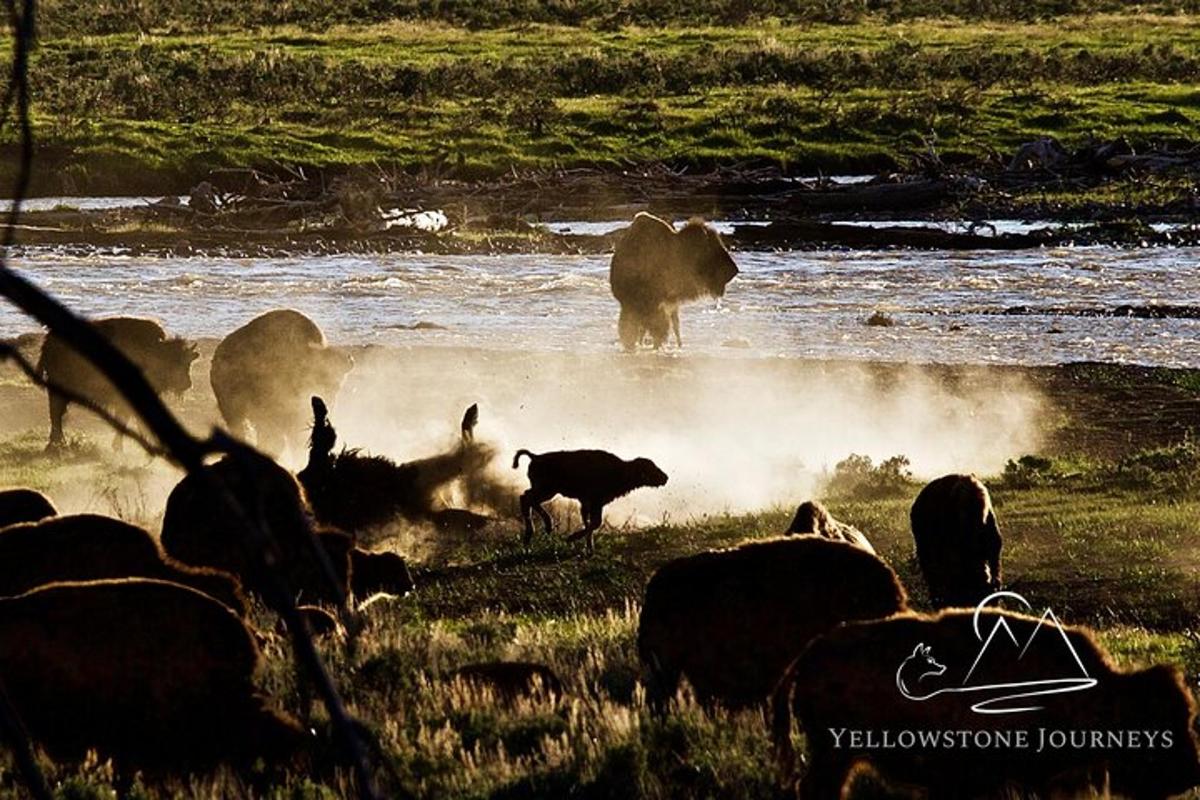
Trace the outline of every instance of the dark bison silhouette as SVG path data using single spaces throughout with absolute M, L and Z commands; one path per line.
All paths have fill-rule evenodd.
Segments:
M 114 317 L 92 321 L 93 327 L 139 368 L 153 388 L 160 394 L 181 394 L 191 388 L 191 364 L 199 356 L 196 348 L 180 338 L 170 338 L 158 322 L 148 319 L 125 317 Z M 63 422 L 70 402 L 67 396 L 54 389 L 59 387 L 103 407 L 123 422 L 132 417 L 132 412 L 111 383 L 94 367 L 54 333 L 49 333 L 44 341 L 36 370 L 49 385 L 48 391 L 50 424 L 49 447 L 54 448 L 64 445 Z M 113 441 L 114 449 L 121 449 L 123 437 L 118 432 Z
M 35 490 L 23 488 L 0 491 L 0 528 L 18 523 L 33 522 L 57 515 L 57 510 L 51 501 L 43 494 Z
M 853 526 L 838 520 L 818 501 L 805 501 L 798 508 L 785 534 L 812 534 L 836 541 L 843 541 L 860 547 L 874 555 L 874 549 L 865 535 Z
M 563 698 L 564 692 L 562 682 L 550 666 L 535 662 L 491 661 L 466 664 L 453 671 L 451 678 L 475 688 L 489 690 L 498 701 L 512 703 L 527 697 L 543 697 L 554 699 Z
M 351 357 L 328 346 L 321 330 L 311 319 L 294 310 L 274 310 L 260 316 L 225 337 L 214 352 L 210 380 L 223 419 L 235 435 L 246 436 L 249 428 L 253 427 L 257 449 L 276 457 L 290 444 L 299 442 L 307 429 L 308 417 L 307 397 L 317 393 L 334 400 L 353 361 Z
M 976 619 L 973 611 L 947 611 L 935 616 L 904 614 L 887 619 L 846 624 L 815 640 L 787 671 L 773 697 L 773 736 L 787 785 L 793 778 L 792 715 L 797 717 L 805 734 L 809 759 L 798 793 L 804 798 L 827 800 L 847 797 L 851 774 L 860 766 L 872 767 L 886 780 L 929 792 L 920 796 L 951 798 L 1097 796 L 1086 783 L 1107 778 L 1114 797 L 1163 798 L 1183 793 L 1200 782 L 1200 756 L 1193 731 L 1195 704 L 1178 668 L 1161 666 L 1130 672 L 1119 671 L 1085 629 L 1057 625 L 1057 620 L 986 609 Z M 847 735 L 849 731 L 911 731 L 965 734 L 1008 732 L 1015 728 L 1029 729 L 1029 746 L 961 747 L 924 744 L 886 749 Z M 1069 746 L 1040 748 L 1038 729 L 1087 734 Z M 1113 746 L 1106 732 L 1139 731 L 1140 747 Z M 976 713 L 971 706 L 992 697 L 991 713 Z M 996 713 L 997 708 L 1030 709 L 1020 713 Z M 1151 747 L 1144 732 L 1154 732 L 1155 744 Z
M 956 606 L 974 606 L 1001 585 L 1001 557 L 1002 540 L 988 490 L 974 475 L 951 474 L 934 480 L 922 489 L 911 508 L 910 517 L 918 561 L 928 589 L 931 601 L 936 608 Z
M 292 474 L 262 454 L 244 455 L 241 462 L 227 457 L 203 469 L 221 480 L 252 518 L 265 521 L 278 545 L 277 568 L 300 603 L 332 602 L 349 593 L 351 537 L 339 531 L 319 530 L 316 537 L 332 565 L 336 580 L 332 584 L 318 561 L 310 540 L 311 514 L 302 489 Z M 221 497 L 209 489 L 202 477 L 194 473 L 183 478 L 168 495 L 160 540 L 168 555 L 186 564 L 212 568 L 236 575 L 248 591 L 267 598 L 265 578 L 259 571 L 248 543 L 241 540 Z
M 618 324 L 619 339 L 626 350 L 633 350 L 648 337 L 655 349 L 664 346 L 673 327 L 677 346 L 681 346 L 678 308 L 682 303 L 706 297 L 722 297 L 727 284 L 738 274 L 738 269 L 716 230 L 699 219 L 690 220 L 678 232 L 668 222 L 646 213 L 639 213 L 617 241 L 610 267 L 610 287 L 621 308 Z
M 170 581 L 191 587 L 212 597 L 241 615 L 246 614 L 246 603 L 237 581 L 228 573 L 179 563 L 165 554 L 150 533 L 123 521 L 102 516 L 85 514 L 49 518 L 36 522 L 13 525 L 0 530 L 0 563 L 6 566 L 0 573 L 0 597 L 18 595 L 44 584 L 126 578 L 146 578 Z
M 351 569 L 351 584 L 356 600 L 363 601 L 378 595 L 405 596 L 415 589 L 415 583 L 405 557 L 393 552 L 373 552 L 355 547 L 350 553 Z
M 487 518 L 464 510 L 439 508 L 438 494 L 449 485 L 461 480 L 478 480 L 493 455 L 492 447 L 474 439 L 474 429 L 478 419 L 478 407 L 474 405 L 467 409 L 461 423 L 461 440 L 445 452 L 400 464 L 384 456 L 365 454 L 356 448 L 334 452 L 337 436 L 322 398 L 314 396 L 311 400 L 313 419 L 307 465 L 297 474 L 319 522 L 358 534 L 401 519 L 411 522 L 429 522 L 441 527 L 458 523 L 468 527 L 486 525 Z
M 79 761 L 92 749 L 130 778 L 136 770 L 174 774 L 207 771 L 222 764 L 248 767 L 260 758 L 277 765 L 302 748 L 306 737 L 296 721 L 274 709 L 253 683 L 261 658 L 252 632 L 230 609 L 205 594 L 174 583 L 139 579 L 47 585 L 16 597 L 0 599 L 0 669 L 7 694 L 34 741 L 57 761 Z
M 845 621 L 885 617 L 906 608 L 906 593 L 892 570 L 877 557 L 856 546 L 812 536 L 796 536 L 749 543 L 733 549 L 708 552 L 673 560 L 660 567 L 649 580 L 639 623 L 638 651 L 652 678 L 648 685 L 651 700 L 659 705 L 674 696 L 682 676 L 687 678 L 701 702 L 737 709 L 765 702 L 788 666 L 812 639 Z
M 527 546 L 533 537 L 532 514 L 539 514 L 547 534 L 553 532 L 552 520 L 541 504 L 559 495 L 580 501 L 584 528 L 568 536 L 569 542 L 586 537 L 587 552 L 594 552 L 594 533 L 602 525 L 603 508 L 614 500 L 642 487 L 660 487 L 668 483 L 668 476 L 651 459 L 639 458 L 627 461 L 607 451 L 595 450 L 556 451 L 537 454 L 521 448 L 514 457 L 512 467 L 518 469 L 521 457 L 529 457 L 528 475 L 531 486 L 520 498 L 520 511 L 525 526 L 524 541 Z

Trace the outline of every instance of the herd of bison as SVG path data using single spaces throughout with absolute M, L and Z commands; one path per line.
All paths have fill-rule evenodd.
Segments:
M 313 734 L 256 685 L 262 636 L 249 611 L 252 596 L 276 612 L 257 565 L 232 531 L 214 485 L 223 485 L 276 539 L 275 569 L 291 590 L 313 635 L 337 633 L 340 621 L 325 609 L 346 596 L 359 606 L 415 589 L 404 557 L 363 547 L 371 531 L 398 521 L 473 530 L 500 514 L 519 513 L 528 547 L 537 516 L 548 533 L 554 525 L 543 504 L 559 496 L 579 501 L 583 528 L 569 536 L 592 550 L 606 504 L 639 488 L 663 486 L 669 476 L 649 458 L 625 460 L 604 451 L 517 452 L 511 467 L 528 458 L 529 488 L 517 499 L 475 480 L 496 453 L 475 436 L 478 408 L 467 409 L 455 447 L 405 464 L 338 446 L 330 408 L 353 361 L 327 344 L 317 324 L 294 310 L 266 313 L 225 337 L 213 355 L 210 379 L 220 413 L 231 431 L 257 443 L 259 464 L 221 460 L 206 467 L 219 482 L 189 474 L 170 491 L 158 536 L 122 521 L 95 515 L 60 516 L 47 498 L 26 488 L 0 494 L 0 680 L 30 736 L 52 759 L 74 763 L 94 750 L 123 774 L 174 775 L 256 764 L 297 765 L 314 756 Z M 646 585 L 636 640 L 648 699 L 656 714 L 671 715 L 684 680 L 703 707 L 762 710 L 781 768 L 781 786 L 809 799 L 842 797 L 856 767 L 868 764 L 883 778 L 925 788 L 931 797 L 972 797 L 1010 790 L 1054 793 L 1090 786 L 1140 798 L 1168 797 L 1200 783 L 1193 696 L 1173 666 L 1120 672 L 1084 628 L 1062 629 L 1097 685 L 1087 698 L 1045 703 L 1036 725 L 1052 728 L 1169 731 L 1175 746 L 1148 751 L 1096 747 L 992 753 L 841 747 L 834 730 L 899 728 L 995 731 L 1013 723 L 1002 716 L 966 713 L 956 705 L 913 702 L 896 691 L 896 669 L 910 652 L 950 654 L 976 644 L 976 605 L 1002 587 L 1001 534 L 987 489 L 974 475 L 948 475 L 925 486 L 910 507 L 915 551 L 933 613 L 910 610 L 907 590 L 861 531 L 835 519 L 817 502 L 804 502 L 784 535 L 672 560 L 658 568 Z M 634 223 L 636 254 L 620 244 L 613 262 L 613 290 L 622 307 L 618 333 L 624 346 L 663 345 L 671 328 L 679 339 L 678 305 L 705 294 L 719 296 L 737 271 L 712 229 L 693 222 L 680 231 L 642 214 Z M 165 394 L 189 391 L 196 349 L 148 319 L 114 318 L 94 323 Z M 131 415 L 113 388 L 63 342 L 49 335 L 37 368 L 49 391 L 50 450 L 66 446 L 62 423 L 69 404 L 82 398 L 124 420 Z M 545 664 L 486 661 L 461 668 L 462 680 L 488 684 L 499 696 L 533 690 L 562 695 L 563 685 Z M 978 613 L 1032 639 L 1039 619 L 993 608 Z M 294 475 L 274 461 L 287 447 L 308 447 L 307 464 Z M 792 741 L 794 719 L 806 736 L 807 764 L 796 782 Z M 442 507 L 441 489 L 462 483 L 472 509 Z M 1038 666 L 1046 673 L 1063 667 L 1052 653 Z M 644 269 L 647 252 L 661 264 L 692 265 Z

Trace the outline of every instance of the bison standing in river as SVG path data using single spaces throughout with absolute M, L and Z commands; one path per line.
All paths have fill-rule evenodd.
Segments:
M 646 213 L 639 213 L 617 242 L 610 267 L 610 287 L 621 308 L 618 324 L 618 335 L 625 350 L 633 350 L 648 336 L 656 349 L 664 346 L 673 327 L 677 347 L 681 345 L 678 307 L 683 303 L 705 297 L 722 297 L 727 285 L 739 272 L 716 230 L 697 219 L 692 219 L 676 232 L 670 223 Z
M 1002 540 L 988 490 L 974 475 L 951 474 L 934 480 L 922 489 L 911 508 L 910 517 L 918 561 L 933 605 L 938 608 L 954 606 L 973 606 L 1000 587 Z
M 906 593 L 892 570 L 881 560 L 858 547 L 813 536 L 797 536 L 750 543 L 728 550 L 702 553 L 669 561 L 655 572 L 648 585 L 639 623 L 638 652 L 651 673 L 651 698 L 658 704 L 674 695 L 682 677 L 687 677 L 700 701 L 737 709 L 764 702 L 789 665 L 811 640 L 843 622 L 889 616 L 906 608 Z
M 844 625 L 819 638 L 791 666 L 774 694 L 773 735 L 786 783 L 792 779 L 791 718 L 795 712 L 807 737 L 807 768 L 799 788 L 804 800 L 834 800 L 845 797 L 854 769 L 865 764 L 907 788 L 925 787 L 928 798 L 1054 797 L 1110 796 L 1162 799 L 1182 793 L 1200 782 L 1200 758 L 1194 733 L 1195 703 L 1178 668 L 1162 666 L 1131 672 L 1118 671 L 1086 630 L 1062 626 L 1055 620 L 987 609 L 977 615 L 972 611 L 950 611 L 931 617 L 906 614 L 886 619 Z M 1095 781 L 1102 793 L 1094 795 L 1085 784 Z M 1024 746 L 1012 737 L 1026 734 Z
M 262 315 L 226 336 L 214 351 L 211 372 L 211 383 L 221 414 L 230 430 L 236 435 L 245 436 L 248 427 L 254 428 L 258 450 L 277 456 L 291 443 L 298 441 L 307 427 L 308 411 L 306 399 L 314 393 L 334 399 L 354 361 L 349 356 L 328 346 L 321 330 L 311 319 L 294 310 L 275 310 Z
M 190 367 L 199 354 L 194 346 L 179 338 L 169 338 L 161 325 L 153 320 L 127 317 L 115 317 L 93 321 L 93 327 L 140 369 L 152 387 L 159 393 L 181 394 L 191 388 Z M 36 370 L 48 384 L 50 426 L 49 447 L 54 448 L 64 445 L 63 423 L 70 401 L 67 395 L 56 391 L 56 387 L 95 403 L 121 420 L 130 419 L 132 412 L 113 386 L 100 372 L 55 334 L 50 333 L 44 341 Z M 113 442 L 114 449 L 120 449 L 123 437 L 117 432 Z
M 50 584 L 15 597 L 0 599 L 0 671 L 7 694 L 30 735 L 53 759 L 79 761 L 92 749 L 131 778 L 135 770 L 201 772 L 224 763 L 249 767 L 259 756 L 274 764 L 303 748 L 304 732 L 294 720 L 275 710 L 253 684 L 261 659 L 252 633 L 230 609 L 200 592 L 169 582 L 145 580 Z

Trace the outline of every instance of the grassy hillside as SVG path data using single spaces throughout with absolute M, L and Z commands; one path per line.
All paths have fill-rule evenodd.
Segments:
M 986 22 L 958 17 L 953 7 L 940 19 L 912 19 L 880 9 L 835 23 L 811 20 L 803 11 L 731 24 L 718 13 L 654 19 L 666 27 L 598 23 L 584 4 L 579 19 L 533 14 L 538 23 L 470 30 L 457 14 L 466 7 L 482 14 L 489 4 L 439 4 L 436 13 L 401 12 L 386 4 L 345 20 L 316 2 L 301 25 L 301 4 L 280 4 L 282 17 L 256 5 L 194 20 L 183 4 L 120 4 L 121 9 L 149 8 L 144 23 L 104 22 L 105 14 L 72 16 L 72 4 L 50 5 L 33 70 L 43 186 L 84 189 L 187 185 L 214 167 L 290 163 L 335 168 L 371 165 L 473 176 L 497 175 L 513 168 L 617 167 L 662 160 L 685 166 L 772 162 L 803 173 L 890 169 L 933 147 L 945 158 L 977 160 L 1008 153 L 1020 142 L 1048 133 L 1070 141 L 1126 135 L 1139 144 L 1191 138 L 1200 112 L 1200 94 L 1191 82 L 1200 67 L 1200 22 L 1193 16 L 1116 12 L 1036 21 L 997 10 Z

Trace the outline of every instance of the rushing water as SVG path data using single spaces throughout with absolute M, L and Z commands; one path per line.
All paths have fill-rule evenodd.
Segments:
M 1200 307 L 1200 272 L 1192 263 L 1200 254 L 1190 249 L 1118 249 L 1097 247 L 1009 252 L 743 252 L 736 255 L 742 271 L 722 302 L 689 306 L 682 313 L 685 351 L 732 355 L 812 357 L 958 363 L 1048 363 L 1095 360 L 1200 367 L 1200 319 L 1096 316 L 1122 306 L 1148 307 L 1158 304 Z M 252 259 L 73 256 L 37 249 L 23 252 L 16 262 L 26 273 L 74 307 L 92 315 L 133 314 L 157 316 L 173 330 L 191 336 L 219 336 L 267 309 L 292 306 L 314 316 L 334 342 L 589 350 L 614 350 L 616 307 L 607 288 L 607 256 L 450 256 L 413 254 L 294 257 Z M 0 326 L 9 335 L 33 329 L 28 322 L 6 307 L 0 310 Z M 869 327 L 864 321 L 877 310 L 895 324 Z M 431 323 L 445 329 L 406 329 L 417 323 Z M 1001 313 L 1020 306 L 1021 314 Z

